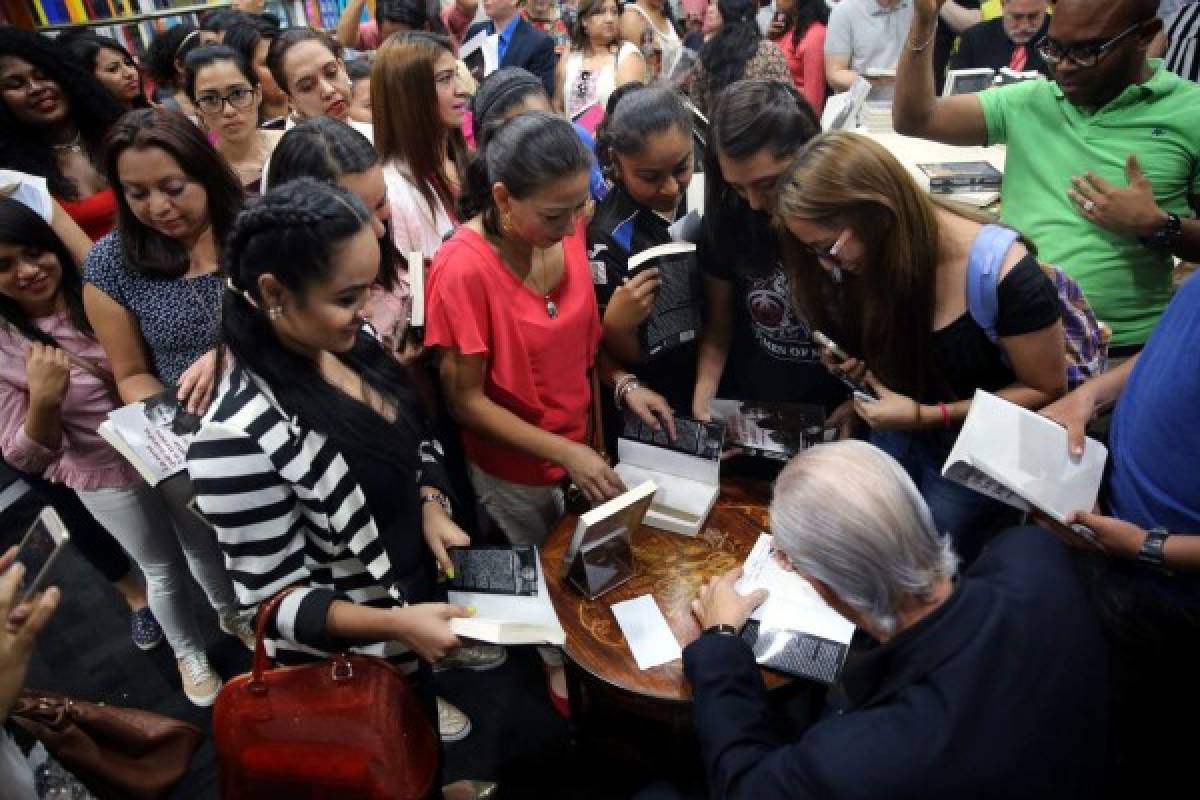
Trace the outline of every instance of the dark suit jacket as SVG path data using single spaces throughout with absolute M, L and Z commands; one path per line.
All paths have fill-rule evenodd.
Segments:
M 957 51 L 952 56 L 949 63 L 949 69 L 962 69 L 988 67 L 996 70 L 1008 66 L 1016 46 L 1004 31 L 1002 19 L 998 18 L 974 25 L 961 34 Z M 1027 60 L 1024 71 L 1036 71 L 1047 75 L 1047 66 L 1035 47 L 1043 40 L 1048 30 L 1049 20 L 1048 15 L 1040 30 L 1027 45 Z
M 703 635 L 684 650 L 684 667 L 695 694 L 694 716 L 712 796 L 724 800 L 850 800 L 918 798 L 922 800 L 1068 800 L 1099 797 L 1104 773 L 1109 683 L 1103 634 L 1064 546 L 1048 531 L 1030 526 L 1007 531 L 991 542 L 940 609 L 884 644 L 850 658 L 841 679 L 849 705 L 818 720 L 796 742 L 782 743 L 768 723 L 768 698 L 750 649 L 739 637 Z
M 549 97 L 553 97 L 555 89 L 555 72 L 557 60 L 553 41 L 549 35 L 535 28 L 522 16 L 518 22 L 503 58 L 500 63 L 501 67 L 515 66 L 524 68 L 540 79 Z M 489 22 L 481 22 L 470 26 L 462 41 L 468 41 L 487 26 Z

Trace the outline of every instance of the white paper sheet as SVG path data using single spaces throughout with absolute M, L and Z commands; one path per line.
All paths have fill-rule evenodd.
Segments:
M 610 607 L 628 643 L 639 669 L 644 670 L 681 658 L 682 654 L 680 646 L 652 595 L 647 594 L 615 604 Z

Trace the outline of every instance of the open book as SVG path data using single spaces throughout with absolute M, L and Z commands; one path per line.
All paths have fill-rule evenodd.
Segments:
M 591 600 L 629 580 L 634 575 L 634 559 L 632 547 L 632 534 L 641 525 L 657 491 L 656 484 L 646 481 L 581 515 L 563 558 L 560 576 Z
M 462 548 L 456 569 L 456 578 L 448 592 L 448 602 L 477 609 L 473 617 L 451 619 L 451 629 L 457 636 L 501 645 L 548 644 L 560 646 L 565 642 L 565 634 L 551 600 L 539 556 L 535 548 Z M 502 570 L 507 555 L 507 564 L 515 569 L 512 587 L 505 587 L 497 572 Z
M 854 630 L 854 625 L 832 609 L 800 575 L 785 569 L 776 561 L 772 536 L 762 533 L 745 561 L 736 589 L 743 595 L 761 588 L 769 591 L 769 598 L 755 610 L 742 635 L 752 647 L 758 664 L 794 675 L 832 684 L 844 662 Z
M 1083 457 L 1077 464 L 1069 455 L 1065 429 L 1047 418 L 982 390 L 977 390 L 967 417 L 956 442 L 943 467 L 941 475 L 1022 511 L 1036 509 L 1064 525 L 1068 514 L 1079 510 L 1090 511 L 1095 505 L 1107 457 L 1107 448 L 1092 439 L 1087 441 Z
M 176 396 L 177 388 L 171 387 L 142 400 L 111 411 L 107 420 L 98 427 L 98 434 L 125 458 L 138 472 L 149 485 L 154 486 L 186 468 L 187 449 L 192 435 L 200 428 L 200 418 L 185 411 Z
M 785 402 L 756 402 L 714 398 L 709 404 L 713 419 L 725 422 L 727 426 L 726 444 L 740 449 L 745 454 L 785 461 L 803 449 L 826 440 L 824 409 L 820 405 Z
M 658 488 L 644 520 L 645 525 L 693 537 L 699 533 L 720 491 L 719 476 L 724 427 L 721 423 L 704 422 L 684 417 L 675 417 L 676 441 L 669 443 L 665 430 L 653 431 L 634 415 L 626 412 L 623 432 L 618 441 L 618 462 L 613 469 L 627 486 L 649 481 Z
M 696 298 L 701 296 L 700 277 L 695 245 L 689 242 L 671 242 L 649 248 L 631 256 L 626 264 L 629 279 L 646 269 L 657 268 L 660 284 L 655 296 L 653 312 L 640 327 L 641 345 L 647 357 L 652 358 L 658 354 L 695 340 L 700 332 L 701 315 Z

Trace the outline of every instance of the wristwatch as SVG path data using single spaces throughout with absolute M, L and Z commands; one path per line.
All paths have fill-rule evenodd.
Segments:
M 1180 218 L 1176 213 L 1166 212 L 1166 219 L 1158 230 L 1147 236 L 1138 238 L 1143 246 L 1153 249 L 1162 250 L 1170 250 L 1182 234 L 1182 223 Z
M 703 630 L 702 635 L 712 634 L 737 637 L 740 636 L 740 631 L 733 625 L 721 623 L 713 625 Z
M 1155 527 L 1148 531 L 1136 558 L 1138 562 L 1149 566 L 1160 567 L 1164 566 L 1164 555 L 1165 543 L 1169 534 L 1163 527 Z

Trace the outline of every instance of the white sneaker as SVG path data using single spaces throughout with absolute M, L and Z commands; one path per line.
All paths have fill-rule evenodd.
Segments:
M 225 634 L 237 637 L 249 651 L 254 652 L 256 641 L 255 631 L 251 621 L 254 615 L 246 613 L 236 613 L 230 616 L 220 618 L 219 627 Z
M 470 720 L 465 713 L 439 696 L 437 700 L 438 716 L 438 724 L 440 737 L 443 742 L 456 742 L 466 738 L 471 731 L 472 727 Z
M 193 704 L 202 707 L 207 707 L 213 704 L 222 686 L 221 678 L 212 669 L 204 652 L 194 652 L 177 659 L 184 693 Z

